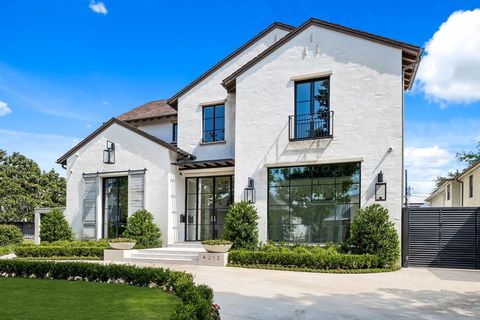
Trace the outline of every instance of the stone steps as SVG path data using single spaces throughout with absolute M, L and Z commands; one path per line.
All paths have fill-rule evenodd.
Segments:
M 171 264 L 179 264 L 194 265 L 198 264 L 200 254 L 206 252 L 200 243 L 175 243 L 163 248 L 155 248 L 149 249 L 133 250 L 125 257 L 125 261 L 129 262 L 146 263 Z

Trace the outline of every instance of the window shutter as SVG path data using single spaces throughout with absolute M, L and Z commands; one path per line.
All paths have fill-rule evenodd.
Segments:
M 84 176 L 84 186 L 83 209 L 83 239 L 90 240 L 96 240 L 96 225 L 97 199 L 98 189 L 97 176 Z
M 136 211 L 144 208 L 144 196 L 145 172 L 136 172 L 134 173 L 130 173 L 129 178 L 129 195 L 128 216 L 132 215 Z

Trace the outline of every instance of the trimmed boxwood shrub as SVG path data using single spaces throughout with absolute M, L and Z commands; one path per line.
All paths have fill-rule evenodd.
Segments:
M 351 247 L 352 252 L 356 253 L 377 255 L 383 267 L 389 267 L 394 266 L 397 262 L 400 256 L 400 249 L 399 238 L 393 223 L 389 219 L 388 210 L 378 204 L 373 204 L 359 211 L 354 220 L 351 226 L 350 233 L 350 237 L 347 242 Z
M 38 261 L 12 260 L 0 260 L 0 276 L 9 276 L 29 278 L 76 280 L 96 282 L 107 282 L 122 283 L 136 286 L 157 288 L 175 295 L 181 299 L 182 303 L 175 311 L 171 318 L 177 320 L 211 320 L 216 319 L 212 309 L 213 295 L 212 289 L 204 285 L 198 286 L 193 283 L 193 275 L 183 272 L 160 268 L 152 268 L 121 265 L 102 265 L 94 263 Z
M 237 249 L 252 249 L 256 247 L 258 243 L 258 224 L 257 220 L 259 219 L 256 208 L 249 202 L 242 201 L 234 204 L 229 208 L 225 219 L 224 230 L 224 237 L 225 239 L 233 242 L 232 248 Z
M 108 241 L 104 240 L 99 240 L 98 242 L 94 241 L 67 241 L 43 242 L 39 245 L 31 244 L 26 244 L 18 246 L 13 250 L 18 257 L 27 258 L 41 258 L 62 257 L 66 257 L 70 258 L 75 257 L 92 257 L 103 258 L 103 251 L 109 248 Z
M 132 216 L 128 218 L 127 227 L 125 231 L 122 236 L 124 237 L 133 239 L 137 241 L 136 248 L 153 248 L 162 246 L 161 236 L 161 232 L 158 226 L 154 223 L 153 219 L 153 215 L 148 211 L 144 209 L 140 209 L 135 212 Z
M 48 213 L 42 217 L 40 225 L 40 237 L 41 241 L 45 241 L 50 242 L 64 240 L 73 240 L 73 233 L 71 228 L 65 218 L 62 210 L 58 209 L 53 209 Z
M 17 245 L 22 243 L 23 241 L 23 237 L 22 233 L 19 228 L 13 225 L 0 225 L 0 246 Z
M 321 270 L 340 269 L 370 269 L 380 267 L 379 259 L 376 256 L 368 254 L 359 255 L 355 254 L 342 254 L 333 249 L 316 248 L 310 249 L 302 247 L 290 248 L 284 247 L 272 248 L 268 246 L 257 251 L 243 250 L 235 250 L 230 252 L 228 258 L 230 264 L 249 266 L 272 266 L 298 268 L 304 268 Z
M 88 246 L 81 247 L 59 246 L 53 246 L 22 245 L 14 248 L 14 252 L 17 257 L 27 258 L 30 257 L 45 257 L 43 258 L 52 257 L 94 257 L 103 258 L 103 253 L 106 248 L 98 247 L 86 247 Z

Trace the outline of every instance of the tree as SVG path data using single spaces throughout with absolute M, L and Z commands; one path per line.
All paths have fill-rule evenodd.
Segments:
M 237 249 L 241 248 L 252 249 L 256 247 L 258 243 L 258 224 L 257 220 L 259 219 L 256 208 L 250 203 L 245 201 L 241 201 L 230 206 L 225 219 L 224 232 L 224 237 L 225 239 L 233 242 L 232 247 Z
M 445 181 L 449 179 L 452 179 L 459 175 L 460 173 L 457 168 L 457 170 L 448 172 L 446 177 L 441 176 L 437 176 L 434 181 L 435 183 L 435 190 L 438 190 Z
M 456 154 L 456 159 L 460 162 L 464 162 L 468 164 L 469 166 L 472 165 L 477 162 L 480 161 L 480 141 L 479 141 L 476 146 L 477 150 L 468 152 L 463 151 L 459 153 Z
M 56 241 L 69 240 L 73 240 L 73 234 L 72 230 L 70 226 L 66 220 L 63 213 L 61 209 L 54 209 L 42 217 L 40 228 L 40 237 L 41 241 L 52 242 Z
M 34 211 L 34 207 L 56 207 L 65 206 L 66 191 L 65 193 L 66 183 L 64 178 L 59 176 L 53 169 L 47 172 L 41 170 L 36 162 L 16 152 L 10 155 L 4 150 L 0 150 L 0 222 L 14 222 L 33 221 Z
M 161 232 L 158 226 L 153 222 L 153 216 L 150 212 L 145 209 L 141 209 L 134 212 L 132 216 L 128 218 L 127 227 L 125 231 L 122 236 L 133 239 L 137 241 L 137 248 L 153 248 L 162 246 L 161 236 Z

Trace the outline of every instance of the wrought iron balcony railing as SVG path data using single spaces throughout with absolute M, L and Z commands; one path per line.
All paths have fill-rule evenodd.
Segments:
M 289 116 L 289 139 L 293 141 L 298 140 L 307 140 L 316 139 L 329 138 L 333 137 L 333 118 L 334 114 L 332 110 L 328 112 L 322 112 L 310 114 L 305 114 L 295 115 Z

